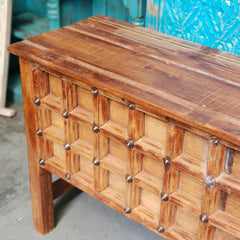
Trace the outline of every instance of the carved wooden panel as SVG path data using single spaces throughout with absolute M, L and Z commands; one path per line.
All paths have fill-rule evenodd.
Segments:
M 37 119 L 37 129 L 39 137 L 39 157 L 41 166 L 79 186 L 86 191 L 112 207 L 169 239 L 223 239 L 222 235 L 228 239 L 239 239 L 240 215 L 235 206 L 240 206 L 239 196 L 240 192 L 240 173 L 239 169 L 240 161 L 240 152 L 222 144 L 215 138 L 206 133 L 180 125 L 163 116 L 150 113 L 144 108 L 136 105 L 131 102 L 82 83 L 78 85 L 71 83 L 68 79 L 56 77 L 39 70 L 34 70 L 35 97 L 40 100 L 35 99 Z

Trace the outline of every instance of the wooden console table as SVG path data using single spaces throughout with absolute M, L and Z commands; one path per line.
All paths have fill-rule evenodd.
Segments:
M 102 16 L 95 16 L 72 25 L 37 36 L 10 46 L 9 51 L 20 56 L 21 73 L 28 148 L 31 189 L 34 225 L 38 232 L 45 234 L 54 228 L 53 198 L 69 188 L 70 184 L 79 188 L 130 218 L 137 221 L 167 239 L 234 240 L 240 239 L 240 57 L 206 47 Z M 56 174 L 62 179 L 52 186 L 51 173 Z

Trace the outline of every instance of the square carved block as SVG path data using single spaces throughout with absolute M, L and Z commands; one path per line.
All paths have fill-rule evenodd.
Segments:
M 101 188 L 101 193 L 112 200 L 119 204 L 123 209 L 126 204 L 127 199 L 126 199 L 128 187 L 126 180 L 127 171 L 127 167 L 129 156 L 129 151 L 127 147 L 122 143 L 112 139 L 106 138 L 107 143 L 105 155 L 100 161 L 101 180 L 100 184 Z M 119 154 L 119 148 L 123 151 Z
M 136 148 L 141 152 L 143 152 L 150 156 L 155 157 L 162 158 L 165 156 L 165 152 L 167 139 L 167 125 L 166 120 L 164 121 L 161 119 L 156 118 L 151 116 L 147 114 L 143 114 L 142 125 L 142 131 L 140 136 L 141 136 L 136 143 Z
M 240 162 L 240 151 L 236 149 L 227 148 L 225 161 L 225 167 L 224 172 L 217 180 L 217 186 L 220 196 L 218 201 L 219 207 L 217 211 L 210 217 L 210 223 L 216 227 L 216 233 L 220 240 L 224 238 L 221 238 L 222 230 L 224 227 L 224 237 L 232 240 L 239 239 L 240 237 L 239 229 L 240 225 L 240 212 L 238 211 L 240 204 L 239 196 L 240 176 L 239 166 Z
M 129 121 L 130 114 L 129 113 L 129 109 L 124 100 L 118 99 L 111 99 L 104 97 L 105 102 L 104 106 L 105 110 L 105 118 L 103 123 L 104 123 L 101 127 L 101 133 L 112 138 L 115 138 L 116 140 L 124 142 L 128 140 L 130 136 Z
M 93 182 L 94 174 L 94 167 L 92 163 L 92 158 L 87 157 L 83 154 L 77 154 L 73 153 L 71 156 L 71 174 L 74 175 L 78 176 L 81 180 L 83 184 L 87 185 L 92 188 L 93 188 L 94 180 Z
M 69 94 L 72 96 L 71 101 L 70 103 L 69 101 L 70 114 L 69 114 L 71 118 L 78 122 L 79 121 L 83 122 L 88 123 L 92 126 L 93 120 L 93 113 L 94 105 L 93 96 L 90 88 L 85 89 L 84 87 L 79 87 L 75 85 L 72 84 L 69 90 Z
M 239 57 L 188 42 L 102 16 L 95 16 L 69 26 L 49 32 L 10 46 L 9 50 L 20 57 L 21 73 L 28 149 L 34 225 L 38 232 L 45 234 L 54 228 L 53 197 L 65 192 L 62 188 L 72 185 L 79 188 L 128 217 L 139 222 L 164 238 L 172 240 L 240 240 L 240 122 Z M 51 176 L 52 172 L 64 180 L 52 185 Z
M 164 174 L 164 166 L 163 162 L 161 158 L 151 158 L 148 156 L 138 152 L 135 152 L 134 157 L 134 168 L 135 170 L 133 184 L 134 182 L 133 188 L 134 192 L 133 193 L 133 205 L 134 209 L 133 212 L 136 216 L 135 217 L 140 220 L 147 223 L 157 226 L 159 221 L 161 204 L 161 196 Z
M 87 124 L 88 123 L 74 121 L 70 121 L 70 132 L 72 133 L 70 138 L 71 140 L 71 151 L 77 154 L 81 155 L 85 155 L 86 157 L 93 158 L 93 140 L 94 138 L 91 125 Z
M 48 80 L 45 78 L 41 84 L 42 84 L 37 91 L 38 91 L 40 96 L 44 98 L 42 99 L 41 100 L 41 104 L 47 108 L 56 112 L 61 111 L 61 110 L 63 106 L 63 94 L 62 83 L 57 77 L 50 75 Z M 37 85 L 40 83 L 34 83 Z M 40 92 L 41 90 L 41 94 Z
M 205 166 L 207 162 L 209 151 L 209 137 L 202 136 L 184 129 L 182 139 L 181 138 L 182 143 L 182 148 L 180 153 L 177 157 L 173 159 L 173 165 L 178 169 L 188 173 L 197 177 L 201 179 L 204 179 L 205 171 Z

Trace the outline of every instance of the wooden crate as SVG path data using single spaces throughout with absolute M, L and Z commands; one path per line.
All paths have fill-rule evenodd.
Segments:
M 9 51 L 20 56 L 20 61 L 25 115 L 34 224 L 37 231 L 44 234 L 54 228 L 53 198 L 58 196 L 74 185 L 130 218 L 142 224 L 167 239 L 184 239 L 215 240 L 228 239 L 235 240 L 240 238 L 240 199 L 240 122 L 239 57 L 237 56 L 171 37 L 103 16 L 95 16 L 69 26 L 11 45 Z M 62 179 L 52 186 L 51 173 L 56 174 Z

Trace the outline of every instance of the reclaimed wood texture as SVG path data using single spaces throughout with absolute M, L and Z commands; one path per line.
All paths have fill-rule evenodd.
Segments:
M 167 239 L 174 240 L 184 239 L 199 240 L 239 239 L 240 214 L 238 210 L 240 206 L 240 170 L 239 115 L 237 109 L 239 102 L 238 78 L 239 74 L 238 57 L 225 53 L 147 30 L 101 16 L 96 16 L 65 28 L 50 32 L 10 46 L 9 50 L 27 60 L 21 60 L 22 77 L 29 152 L 30 178 L 31 186 L 37 186 L 36 192 L 32 190 L 33 213 L 39 200 L 43 206 L 49 202 L 46 212 L 40 208 L 35 214 L 40 214 L 40 220 L 34 218 L 35 226 L 39 222 L 46 227 L 35 228 L 41 233 L 51 230 L 53 222 L 43 221 L 48 213 L 52 220 L 52 199 L 55 194 L 49 193 L 49 198 L 43 199 L 40 195 L 44 185 L 50 191 L 49 182 L 44 174 L 39 175 L 39 171 L 54 173 L 74 186 L 79 188 L 132 219 L 139 222 Z M 41 158 L 40 167 L 36 164 Z

